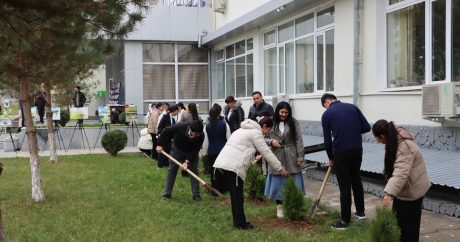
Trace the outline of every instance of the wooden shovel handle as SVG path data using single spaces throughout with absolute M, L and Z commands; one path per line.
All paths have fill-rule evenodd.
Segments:
M 198 176 L 194 173 L 188 169 L 184 169 L 184 170 L 198 181 L 204 186 L 209 189 L 210 187 L 213 188 L 209 190 L 211 190 L 220 196 L 222 195 L 219 191 L 208 184 Z M 174 158 L 173 157 L 163 150 L 162 149 L 162 154 L 164 155 L 179 166 L 182 167 L 183 167 L 182 163 L 181 163 Z

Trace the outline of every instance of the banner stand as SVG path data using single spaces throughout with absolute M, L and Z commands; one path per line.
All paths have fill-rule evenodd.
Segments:
M 132 134 L 132 138 L 133 146 L 136 146 L 135 140 L 134 127 L 136 127 L 138 133 L 138 137 L 140 137 L 140 132 L 136 121 L 132 120 L 133 121 L 129 121 L 126 131 L 127 135 L 128 135 L 129 128 L 131 127 Z
M 108 123 L 101 123 L 101 125 L 96 139 L 93 149 L 95 149 L 99 138 L 102 130 L 103 126 L 105 127 L 105 131 L 106 133 L 109 129 L 110 131 L 110 124 Z
M 79 119 L 78 121 L 77 119 L 77 123 L 74 128 L 73 132 L 71 136 L 67 150 L 69 150 L 76 130 L 78 126 L 79 131 L 80 129 L 82 142 L 83 146 L 83 149 L 86 149 L 85 144 L 85 138 L 88 145 L 89 151 L 91 151 L 90 145 L 87 137 L 85 129 L 83 123 L 83 119 Z

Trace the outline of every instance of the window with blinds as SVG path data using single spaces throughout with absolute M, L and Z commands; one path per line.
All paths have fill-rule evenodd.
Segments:
M 202 107 L 208 107 L 207 100 L 209 98 L 208 57 L 208 51 L 200 48 L 194 44 L 164 43 L 143 43 L 143 93 L 145 102 L 158 101 L 169 101 L 174 100 L 178 102 L 188 103 L 192 102 L 196 103 L 200 103 Z
M 143 74 L 144 86 L 143 91 L 144 99 L 151 100 L 171 99 L 175 99 L 175 65 L 145 65 L 144 63 L 143 68 L 144 66 Z

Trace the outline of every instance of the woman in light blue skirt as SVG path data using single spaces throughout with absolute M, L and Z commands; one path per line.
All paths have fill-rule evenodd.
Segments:
M 304 150 L 302 137 L 300 127 L 298 121 L 292 117 L 292 110 L 288 102 L 280 102 L 276 107 L 273 119 L 274 119 L 274 126 L 269 135 L 270 137 L 269 143 L 276 157 L 281 161 L 283 166 L 287 169 L 289 176 L 293 177 L 296 185 L 301 192 L 305 195 L 305 189 L 301 171 L 301 166 L 304 161 Z M 282 207 L 283 197 L 282 192 L 287 181 L 288 177 L 279 175 L 279 172 L 269 168 L 265 186 L 265 195 L 271 199 L 276 200 L 277 206 L 277 218 L 284 218 L 283 205 Z

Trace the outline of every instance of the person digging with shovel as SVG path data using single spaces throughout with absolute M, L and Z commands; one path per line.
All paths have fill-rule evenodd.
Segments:
M 183 162 L 183 168 L 184 170 L 188 169 L 198 175 L 198 163 L 199 157 L 198 155 L 204 140 L 203 129 L 203 124 L 199 121 L 194 121 L 190 123 L 183 122 L 172 125 L 163 130 L 158 139 L 158 147 L 157 145 L 156 150 L 160 155 L 163 150 L 163 145 L 173 139 L 173 144 L 171 153 L 172 157 L 181 162 Z M 161 200 L 166 200 L 170 199 L 179 167 L 176 163 L 169 161 L 169 164 L 166 179 L 165 189 Z M 190 177 L 193 201 L 201 201 L 199 185 L 198 181 L 192 177 Z
M 270 118 L 266 117 L 258 122 L 248 119 L 241 123 L 241 128 L 235 131 L 228 140 L 218 156 L 213 166 L 216 177 L 220 177 L 224 184 L 223 191 L 229 191 L 231 200 L 232 210 L 233 224 L 235 228 L 247 230 L 253 228 L 252 224 L 246 221 L 246 217 L 244 211 L 244 202 L 243 187 L 247 169 L 251 166 L 252 162 L 251 160 L 255 154 L 256 150 L 263 156 L 273 169 L 277 170 L 281 176 L 288 176 L 287 170 L 283 167 L 281 163 L 271 151 L 264 139 L 264 135 L 268 134 L 273 126 L 273 122 Z

